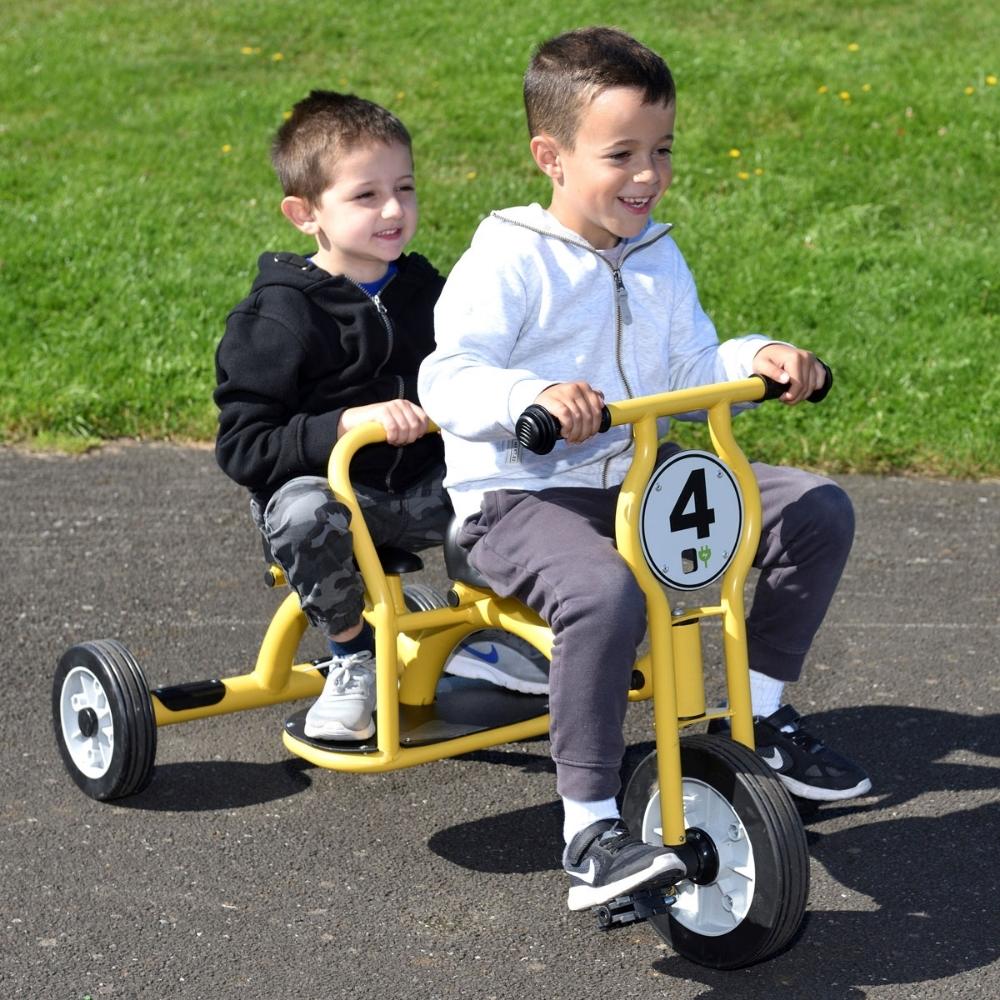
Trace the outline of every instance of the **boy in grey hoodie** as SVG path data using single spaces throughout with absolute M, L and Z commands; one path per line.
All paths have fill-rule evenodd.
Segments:
M 449 490 L 471 563 L 499 594 L 516 596 L 550 623 L 554 637 L 550 683 L 551 744 L 564 811 L 564 867 L 571 877 L 570 909 L 597 905 L 642 884 L 670 882 L 683 868 L 673 851 L 636 841 L 623 826 L 615 800 L 624 748 L 622 730 L 632 665 L 646 626 L 643 594 L 613 544 L 617 492 L 630 462 L 631 442 L 625 426 L 596 437 L 603 401 L 764 374 L 786 385 L 782 401 L 795 405 L 823 384 L 826 371 L 812 353 L 756 334 L 721 343 L 699 303 L 693 279 L 666 225 L 651 222 L 651 212 L 670 184 L 676 91 L 662 58 L 620 31 L 591 27 L 559 36 L 539 46 L 526 73 L 524 88 L 532 157 L 552 183 L 552 202 L 496 212 L 484 221 L 453 271 L 435 309 L 436 349 L 421 365 L 418 390 L 428 413 L 443 429 Z M 762 571 L 748 623 L 756 744 L 793 792 L 815 799 L 843 799 L 870 788 L 865 772 L 806 733 L 793 709 L 780 703 L 784 682 L 795 680 L 836 587 L 853 539 L 853 511 L 848 497 L 831 481 L 801 471 L 754 464 L 765 516 L 756 564 Z M 549 455 L 531 455 L 517 447 L 513 427 L 524 408 L 539 403 L 560 421 L 563 441 Z

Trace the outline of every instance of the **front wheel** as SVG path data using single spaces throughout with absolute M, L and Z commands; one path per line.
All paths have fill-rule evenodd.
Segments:
M 142 669 L 127 648 L 115 640 L 97 640 L 74 645 L 62 655 L 55 673 L 52 692 L 52 712 L 56 740 L 63 762 L 76 784 L 90 797 L 99 800 L 115 799 L 141 791 L 151 780 L 157 741 L 157 733 L 152 704 Z
M 699 964 L 720 969 L 735 969 L 761 961 L 777 953 L 791 940 L 801 924 L 808 894 L 809 873 L 806 837 L 799 816 L 775 773 L 749 749 L 722 737 L 694 734 L 681 739 L 681 756 L 685 825 L 703 860 L 701 872 L 677 885 L 677 900 L 668 913 L 650 918 L 656 932 L 684 957 Z M 631 830 L 651 844 L 663 843 L 656 752 L 643 759 L 626 787 L 621 814 Z

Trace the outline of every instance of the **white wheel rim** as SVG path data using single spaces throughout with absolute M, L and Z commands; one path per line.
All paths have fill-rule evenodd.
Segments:
M 717 852 L 719 864 L 718 875 L 713 882 L 701 886 L 687 880 L 677 884 L 677 899 L 670 912 L 676 921 L 698 935 L 716 937 L 731 932 L 746 918 L 752 904 L 755 881 L 755 867 L 752 847 L 745 826 L 729 802 L 713 787 L 697 779 L 683 778 L 684 819 L 686 828 L 697 828 L 709 835 Z M 647 805 L 642 820 L 642 837 L 646 843 L 663 844 L 659 790 L 655 790 Z
M 62 685 L 60 712 L 63 741 L 76 768 L 89 779 L 99 779 L 106 774 L 111 765 L 114 746 L 114 731 L 112 715 L 106 691 L 95 674 L 87 668 L 75 667 L 67 675 Z M 93 714 L 91 721 L 94 727 L 91 735 L 85 735 L 80 726 L 81 714 L 89 709 Z

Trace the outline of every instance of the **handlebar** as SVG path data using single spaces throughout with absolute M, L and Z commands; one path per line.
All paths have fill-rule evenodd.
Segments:
M 531 404 L 522 413 L 515 424 L 515 434 L 522 447 L 536 454 L 543 455 L 551 452 L 560 436 L 561 429 L 558 419 L 540 404 Z M 762 400 L 778 399 L 787 389 L 786 385 L 763 375 L 755 375 L 765 385 Z M 811 403 L 819 403 L 828 395 L 833 383 L 833 375 L 830 367 L 820 360 L 825 372 L 824 384 L 806 399 Z M 604 433 L 612 427 L 613 418 L 609 406 L 603 406 L 599 433 Z

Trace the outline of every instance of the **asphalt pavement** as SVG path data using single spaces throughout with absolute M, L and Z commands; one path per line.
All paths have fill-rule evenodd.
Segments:
M 97 803 L 76 790 L 58 757 L 51 722 L 51 677 L 62 650 L 83 639 L 118 638 L 132 650 L 153 686 L 246 672 L 279 596 L 263 587 L 260 550 L 242 492 L 223 477 L 207 449 L 126 444 L 74 459 L 0 449 L 3 587 L 0 591 L 0 914 L 0 996 L 68 1000 L 115 998 L 389 998 L 506 1000 L 608 998 L 813 998 L 817 1000 L 1000 997 L 1000 927 L 997 864 L 1000 829 L 1000 645 L 998 631 L 1000 484 L 844 476 L 858 513 L 858 539 L 843 582 L 792 701 L 827 741 L 863 762 L 874 780 L 871 795 L 842 806 L 825 806 L 806 820 L 812 878 L 807 917 L 791 947 L 770 961 L 738 972 L 714 972 L 677 957 L 646 924 L 602 934 L 590 916 L 565 910 L 566 879 L 559 867 L 561 815 L 546 741 L 522 743 L 385 775 L 360 776 L 321 770 L 289 755 L 280 741 L 286 705 L 160 729 L 156 772 L 145 792 L 114 804 Z M 651 746 L 649 705 L 631 708 L 626 731 L 635 756 Z M 439 588 L 445 584 L 439 553 L 432 553 L 422 577 Z

